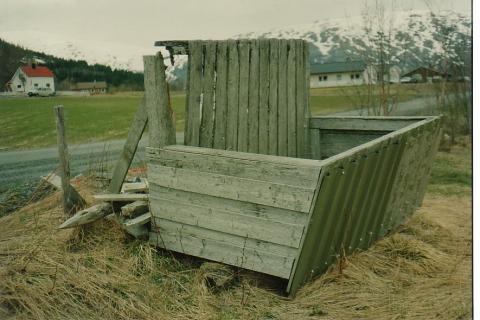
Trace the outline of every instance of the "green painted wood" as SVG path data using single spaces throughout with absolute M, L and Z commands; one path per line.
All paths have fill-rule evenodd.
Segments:
M 296 73 L 296 60 L 297 56 L 296 51 L 296 45 L 294 40 L 288 40 L 287 48 L 288 52 L 287 63 L 287 155 L 291 157 L 296 157 L 297 149 L 297 122 L 296 118 L 297 114 L 296 109 L 296 86 L 297 82 Z
M 227 80 L 228 82 L 227 73 L 228 69 L 227 42 L 218 42 L 216 54 L 216 71 L 215 94 L 215 109 L 214 138 L 213 147 L 217 149 L 226 149 L 226 139 L 227 131 L 226 133 L 227 119 Z
M 204 53 L 204 65 L 202 87 L 202 111 L 200 131 L 200 137 L 199 146 L 206 147 L 213 147 L 214 119 L 214 95 L 215 85 L 216 61 L 216 42 L 212 41 L 205 41 L 202 46 Z
M 239 118 L 238 114 L 239 110 L 239 93 L 238 89 L 239 83 L 239 56 L 237 42 L 234 40 L 227 41 L 228 49 L 228 67 L 227 106 L 227 116 L 226 139 L 226 150 L 237 150 L 238 146 L 238 124 Z
M 268 123 L 269 139 L 268 144 L 269 150 L 269 154 L 274 155 L 278 154 L 278 108 L 278 90 L 279 68 L 279 40 L 273 38 L 270 42 L 269 65 L 269 105 L 268 103 L 269 111 L 268 109 L 269 115 Z
M 185 202 L 174 201 L 159 197 L 152 197 L 150 200 L 152 215 L 159 218 L 199 227 L 244 237 L 296 248 L 300 247 L 299 246 L 304 227 L 303 225 L 289 224 L 272 220 L 236 213 L 229 210 L 213 209 L 208 207 L 190 204 Z
M 237 151 L 248 152 L 248 141 L 249 119 L 248 115 L 249 97 L 249 84 L 250 62 L 250 42 L 247 40 L 239 40 L 239 57 L 240 79 L 238 91 L 239 96 L 238 119 L 238 144 Z
M 248 152 L 255 153 L 259 153 L 259 84 L 260 69 L 259 60 L 260 56 L 259 47 L 259 40 L 251 40 L 250 45 L 249 77 L 248 86 Z M 243 110 L 244 113 L 247 110 Z
M 189 90 L 187 93 L 187 98 L 188 104 L 187 109 L 189 113 L 185 116 L 188 117 L 187 123 L 188 127 L 186 128 L 185 137 L 186 145 L 199 146 L 200 142 L 199 130 L 200 128 L 200 114 L 201 108 L 202 82 L 203 78 L 202 73 L 203 52 L 202 47 L 202 41 L 189 41 L 188 45 L 190 53 L 189 56 Z
M 286 257 L 278 256 L 268 252 L 262 252 L 241 246 L 236 246 L 229 243 L 206 238 L 201 238 L 177 232 L 172 233 L 166 232 L 160 233 L 150 233 L 150 242 L 160 247 L 211 260 L 224 263 L 251 270 L 273 275 L 282 278 L 288 279 L 290 275 L 291 267 L 293 263 L 293 259 Z
M 270 91 L 269 84 L 270 77 L 269 72 L 270 41 L 271 40 L 260 40 L 259 43 L 259 108 L 258 127 L 259 125 L 258 134 L 258 152 L 264 154 L 269 154 L 269 95 Z
M 288 130 L 287 123 L 288 119 L 287 90 L 287 56 L 288 52 L 286 40 L 279 40 L 279 52 L 278 75 L 278 91 L 277 95 L 278 103 L 277 107 L 278 121 L 277 127 L 278 133 L 278 140 L 277 145 L 278 151 L 278 155 L 283 156 L 288 156 Z
M 153 232 L 157 232 L 160 236 L 163 232 L 176 233 L 180 233 L 193 236 L 199 238 L 204 239 L 206 238 L 222 242 L 231 244 L 237 247 L 243 247 L 262 252 L 267 252 L 279 256 L 290 258 L 295 258 L 298 250 L 294 248 L 263 241 L 258 241 L 257 239 L 247 238 L 223 232 L 216 231 L 195 226 L 180 223 L 160 218 L 154 217 L 155 225 L 152 229 Z

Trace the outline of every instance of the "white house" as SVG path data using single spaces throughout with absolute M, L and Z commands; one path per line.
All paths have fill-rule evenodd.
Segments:
M 377 78 L 376 74 L 375 67 L 366 65 L 363 61 L 347 61 L 343 62 L 323 63 L 311 64 L 310 71 L 310 87 L 313 88 L 325 87 L 344 86 L 358 85 L 370 83 L 375 83 Z
M 29 95 L 34 95 L 38 94 L 42 92 L 48 92 L 55 93 L 54 80 L 54 75 L 51 70 L 44 66 L 38 66 L 33 64 L 28 66 L 22 66 L 17 69 L 11 80 L 7 83 L 7 87 L 9 91 L 16 92 L 20 92 L 25 93 Z

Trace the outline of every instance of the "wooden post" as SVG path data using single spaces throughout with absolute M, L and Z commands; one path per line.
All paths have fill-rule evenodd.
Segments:
M 60 166 L 60 175 L 63 194 L 63 203 L 64 211 L 67 215 L 86 205 L 83 199 L 70 184 L 70 171 L 68 149 L 65 132 L 64 119 L 63 106 L 54 106 L 54 111 L 56 116 L 57 136 L 57 141 L 59 154 Z
M 165 67 L 162 54 L 159 52 L 154 56 L 144 56 L 144 74 L 145 96 L 145 100 L 148 117 L 149 129 L 148 127 L 149 137 L 149 145 L 152 147 L 162 147 L 168 145 L 176 144 L 176 136 L 175 125 L 173 121 L 173 113 L 169 103 L 168 90 L 165 74 Z
M 143 98 L 134 118 L 133 122 L 129 130 L 127 138 L 120 158 L 116 164 L 108 190 L 112 193 L 117 193 L 121 191 L 122 185 L 135 155 L 136 150 L 147 124 L 147 112 L 145 104 L 145 98 Z

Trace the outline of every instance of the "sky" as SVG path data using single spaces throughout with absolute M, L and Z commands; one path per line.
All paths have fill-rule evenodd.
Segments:
M 251 31 L 260 31 L 332 18 L 346 18 L 360 15 L 365 5 L 365 0 L 234 0 L 175 0 L 171 1 L 157 0 L 24 0 L 0 0 L 0 31 L 8 32 L 13 31 L 19 34 L 42 32 L 61 35 L 72 40 L 89 41 L 89 40 L 115 42 L 143 46 L 152 44 L 156 40 L 191 39 L 220 39 Z M 368 0 L 370 5 L 378 1 L 388 8 L 392 7 L 396 10 L 451 10 L 469 15 L 471 8 L 470 0 Z

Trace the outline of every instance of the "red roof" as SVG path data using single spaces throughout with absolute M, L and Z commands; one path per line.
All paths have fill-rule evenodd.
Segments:
M 42 66 L 37 66 L 34 68 L 30 66 L 22 66 L 21 69 L 27 76 L 32 77 L 54 77 L 54 75 L 52 71 L 46 67 Z

